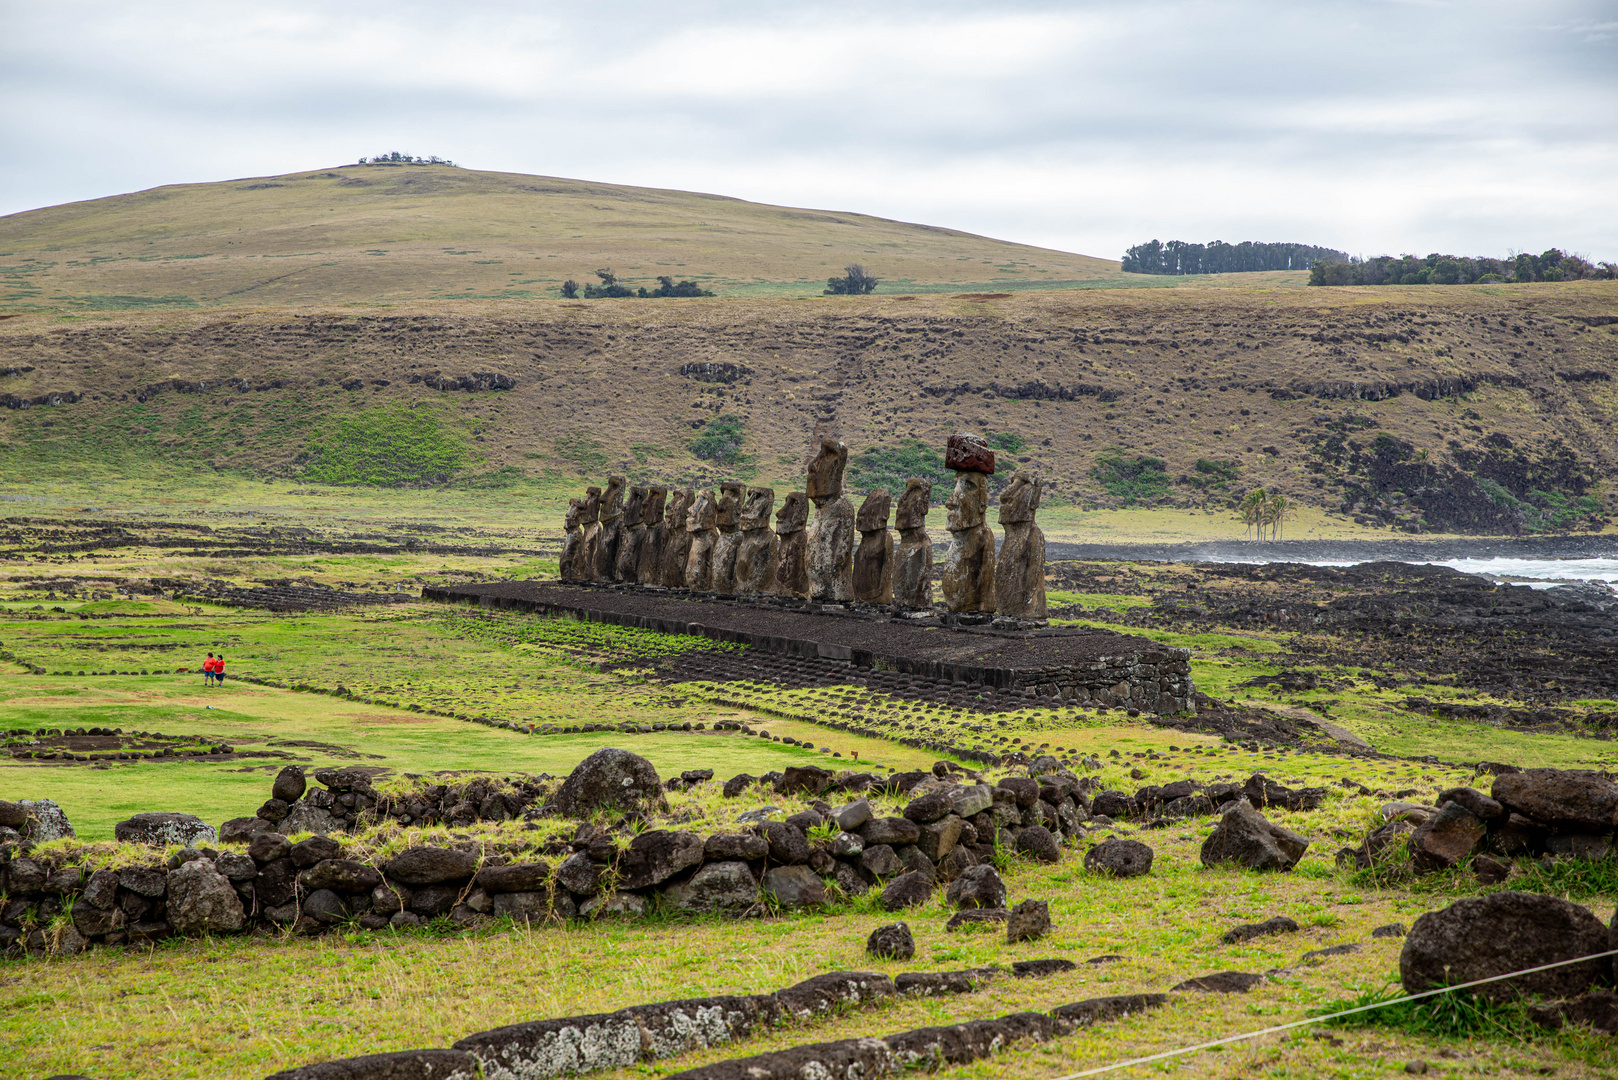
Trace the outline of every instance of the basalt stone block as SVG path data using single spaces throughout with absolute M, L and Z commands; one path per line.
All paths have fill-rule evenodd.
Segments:
M 770 518 L 774 503 L 774 490 L 766 487 L 750 487 L 739 519 L 740 537 L 734 561 L 734 590 L 737 595 L 757 595 L 770 593 L 773 589 L 781 539 L 770 529 Z
M 722 795 L 726 798 L 737 798 L 750 786 L 758 782 L 758 777 L 744 773 L 731 778 L 725 782 L 722 788 Z
M 267 863 L 290 856 L 291 845 L 285 836 L 279 833 L 266 831 L 257 835 L 248 844 L 247 854 L 260 864 Z
M 410 898 L 406 905 L 407 910 L 425 918 L 431 918 L 448 913 L 459 900 L 464 887 L 457 884 L 427 884 L 412 889 Z
M 1296 865 L 1310 844 L 1306 838 L 1271 823 L 1246 803 L 1237 803 L 1225 813 L 1201 849 L 1200 856 L 1203 864 L 1210 867 L 1229 862 L 1260 871 L 1289 871 Z
M 1077 970 L 1077 965 L 1072 961 L 1060 958 L 1047 958 L 1016 962 L 1012 966 L 1012 976 L 1019 978 L 1042 978 Z
M 85 939 L 99 937 L 113 932 L 125 925 L 126 917 L 123 911 L 115 907 L 104 909 L 85 903 L 78 903 L 73 906 L 72 913 L 73 925 Z
M 216 870 L 237 885 L 251 881 L 259 874 L 259 866 L 253 859 L 243 853 L 226 851 L 214 861 Z
M 115 905 L 118 885 L 118 874 L 110 869 L 100 869 L 91 874 L 80 895 L 79 902 L 96 908 L 109 909 Z
M 636 836 L 618 861 L 619 887 L 628 890 L 637 890 L 661 883 L 682 870 L 701 864 L 704 858 L 704 839 L 689 831 L 649 830 Z
M 1299 926 L 1294 919 L 1282 916 L 1277 916 L 1259 923 L 1239 925 L 1225 932 L 1220 939 L 1224 944 L 1240 944 L 1260 937 L 1284 933 L 1293 933 L 1299 931 Z
M 1160 993 L 1145 993 L 1094 998 L 1061 1006 L 1052 1011 L 1052 1017 L 1077 1029 L 1089 1027 L 1099 1023 L 1117 1020 L 1133 1014 L 1158 1008 L 1167 1003 L 1169 995 Z
M 769 841 L 753 833 L 738 833 L 724 834 L 712 834 L 705 842 L 703 855 L 705 860 L 754 860 L 768 857 L 770 850 Z
M 885 844 L 867 845 L 860 855 L 860 865 L 876 877 L 886 877 L 899 873 L 904 869 L 904 865 L 891 846 Z
M 1608 929 L 1589 909 L 1559 898 L 1510 890 L 1478 898 L 1463 899 L 1447 908 L 1419 916 L 1408 933 L 1400 957 L 1401 982 L 1408 993 L 1501 975 L 1603 952 L 1612 947 Z M 1523 995 L 1569 997 L 1612 980 L 1612 965 L 1604 958 L 1554 968 L 1475 988 L 1472 992 L 1499 1002 Z
M 354 860 L 340 859 L 327 859 L 302 872 L 298 878 L 300 886 L 310 890 L 329 890 L 343 894 L 367 893 L 381 883 L 382 876 L 375 868 Z
M 247 843 L 261 833 L 271 831 L 276 827 L 273 822 L 257 817 L 240 817 L 224 821 L 219 828 L 219 841 L 226 844 Z
M 894 525 L 899 531 L 899 539 L 892 553 L 893 604 L 896 610 L 930 610 L 933 604 L 932 587 L 932 541 L 925 527 L 931 496 L 932 482 L 918 478 L 909 478 L 899 503 Z
M 340 830 L 344 823 L 331 811 L 313 804 L 307 797 L 293 806 L 287 817 L 276 825 L 287 833 L 310 832 L 325 834 Z
M 583 896 L 595 893 L 599 887 L 602 871 L 602 867 L 588 857 L 584 851 L 574 853 L 557 866 L 556 881 L 572 893 Z
M 208 860 L 194 860 L 167 874 L 167 919 L 176 931 L 185 936 L 195 936 L 205 933 L 233 932 L 241 929 L 245 921 L 245 913 L 240 899 L 230 881 L 218 872 Z
M 28 818 L 26 808 L 17 802 L 0 799 L 0 827 L 10 828 L 19 832 L 26 826 Z
M 1501 804 L 1481 792 L 1469 787 L 1458 787 L 1445 790 L 1439 794 L 1436 804 L 1440 807 L 1449 802 L 1457 802 L 1480 819 L 1487 822 L 1505 819 L 1507 812 Z
M 15 805 L 22 807 L 25 815 L 25 825 L 17 830 L 30 844 L 41 845 L 61 838 L 73 838 L 75 834 L 67 816 L 60 806 L 51 799 L 34 800 L 24 799 L 16 801 Z
M 902 845 L 893 849 L 907 871 L 923 873 L 936 882 L 938 880 L 937 865 L 916 845 Z
M 476 873 L 475 884 L 490 894 L 537 891 L 547 889 L 554 878 L 553 868 L 547 863 L 523 862 L 492 866 L 485 866 Z
M 810 978 L 772 995 L 777 1009 L 784 1018 L 802 1021 L 836 1011 L 867 1006 L 892 997 L 896 992 L 893 981 L 885 975 L 866 972 L 830 972 Z
M 904 972 L 894 978 L 897 994 L 920 997 L 932 997 L 972 993 L 986 985 L 1001 973 L 998 969 L 991 967 L 945 972 Z
M 921 826 L 941 819 L 952 812 L 954 804 L 953 790 L 946 788 L 940 788 L 912 800 L 905 808 L 903 812 L 905 818 Z
M 1486 824 L 1460 801 L 1451 801 L 1443 804 L 1438 813 L 1416 828 L 1408 840 L 1414 867 L 1422 873 L 1452 868 L 1469 858 L 1481 848 L 1486 835 Z
M 1013 794 L 1017 805 L 1025 808 L 1033 806 L 1040 799 L 1040 791 L 1038 782 L 1034 779 L 1023 777 L 1006 777 L 999 781 L 996 786 Z
M 788 795 L 801 792 L 819 796 L 832 782 L 835 776 L 832 772 L 817 766 L 790 766 L 783 771 L 775 784 L 775 789 L 779 794 Z
M 894 543 L 887 525 L 891 505 L 891 497 L 884 489 L 869 493 L 859 508 L 855 524 L 861 538 L 855 552 L 852 578 L 854 597 L 858 601 L 877 604 L 891 604 L 893 597 Z
M 1026 900 L 1010 909 L 1007 921 L 1007 942 L 1012 943 L 1028 940 L 1034 940 L 1046 935 L 1051 928 L 1048 903 L 1044 901 L 1034 900 Z
M 323 860 L 340 858 L 341 854 L 341 847 L 337 840 L 321 835 L 311 837 L 292 845 L 289 850 L 289 854 L 294 863 L 301 869 L 308 868 Z
M 994 868 L 988 865 L 976 865 L 965 869 L 949 886 L 946 892 L 946 899 L 960 910 L 977 908 L 994 909 L 1004 908 L 1007 894 L 1004 883 Z
M 282 858 L 262 865 L 254 881 L 255 895 L 260 905 L 265 908 L 278 907 L 291 903 L 296 896 L 296 886 L 299 869 L 290 858 Z M 120 878 L 122 883 L 126 874 L 121 873 Z
M 490 912 L 495 916 L 509 918 L 516 922 L 534 923 L 545 921 L 553 917 L 567 917 L 556 912 L 554 895 L 547 889 L 536 889 L 495 893 L 491 898 Z M 564 902 L 571 908 L 571 898 Z
M 746 911 L 758 903 L 760 886 L 746 863 L 741 861 L 711 861 L 706 863 L 687 881 L 669 887 L 662 892 L 666 902 L 676 909 L 701 912 L 714 911 L 734 913 Z
M 959 433 L 949 436 L 946 444 L 945 467 L 953 471 L 964 471 L 993 476 L 995 470 L 995 453 L 981 436 Z
M 431 846 L 415 846 L 407 849 L 389 861 L 384 868 L 388 879 L 412 886 L 426 886 L 451 881 L 463 881 L 472 877 L 477 868 L 478 857 L 475 853 Z
M 1506 809 L 1562 830 L 1598 833 L 1618 829 L 1618 784 L 1597 772 L 1585 770 L 1562 770 L 1545 768 L 1525 770 L 1496 777 L 1492 789 L 1493 799 Z
M 924 854 L 936 864 L 948 857 L 955 849 L 967 824 L 960 818 L 952 813 L 921 827 L 921 835 L 916 845 Z
M 931 874 L 917 871 L 903 874 L 893 879 L 884 889 L 880 897 L 880 903 L 884 910 L 893 911 L 925 903 L 931 899 L 934 889 L 934 880 Z
M 995 562 L 994 583 L 997 613 L 1003 616 L 1042 620 L 1047 617 L 1045 582 L 1045 538 L 1035 521 L 1042 485 L 1039 476 L 1019 469 L 1000 496 L 999 520 L 1005 535 Z
M 762 827 L 765 838 L 769 845 L 769 854 L 772 861 L 785 865 L 795 865 L 808 863 L 810 851 L 807 839 L 803 830 L 795 825 L 784 822 L 765 822 Z
M 284 820 L 291 812 L 292 804 L 277 798 L 272 798 L 264 803 L 255 813 L 258 818 L 274 823 L 278 823 Z
M 1020 830 L 1017 835 L 1016 845 L 1019 852 L 1039 861 L 1050 863 L 1060 862 L 1060 847 L 1054 835 L 1042 825 L 1031 825 Z
M 302 797 L 307 788 L 307 781 L 303 767 L 296 765 L 287 765 L 279 771 L 272 785 L 272 797 L 288 804 L 295 802 Z
M 775 595 L 804 599 L 809 597 L 807 520 L 809 503 L 803 492 L 789 492 L 777 514 L 775 531 L 778 535 L 777 556 L 772 590 Z
M 1245 993 L 1264 981 L 1264 976 L 1256 974 L 1232 971 L 1225 971 L 1185 980 L 1171 988 L 1175 991 L 1185 991 L 1215 993 Z
M 477 1073 L 477 1061 L 465 1052 L 446 1049 L 430 1049 L 394 1052 L 321 1062 L 275 1073 L 266 1080 L 475 1080 Z
M 335 891 L 324 889 L 317 889 L 305 895 L 301 904 L 301 913 L 303 917 L 323 925 L 332 925 L 346 920 L 350 916 L 350 911 L 341 898 Z
M 957 473 L 954 491 L 946 502 L 947 524 L 951 537 L 940 580 L 946 610 L 958 613 L 991 612 L 995 610 L 994 568 L 995 562 L 994 535 L 985 522 L 989 495 L 985 475 L 974 472 Z
M 868 800 L 859 799 L 840 808 L 835 809 L 831 815 L 841 829 L 851 832 L 861 829 L 872 817 L 872 809 Z
M 1091 849 L 1085 856 L 1084 865 L 1088 872 L 1123 878 L 1142 876 L 1149 872 L 1153 864 L 1154 852 L 1148 845 L 1134 840 L 1113 838 L 1102 842 Z
M 869 954 L 883 959 L 898 960 L 908 960 L 913 958 L 915 953 L 914 937 L 907 924 L 902 922 L 878 927 L 869 935 L 866 948 Z
M 571 772 L 549 804 L 554 811 L 568 817 L 584 819 L 599 810 L 631 811 L 661 804 L 663 798 L 661 781 L 654 767 L 643 757 L 617 748 L 607 747 L 593 753 Z

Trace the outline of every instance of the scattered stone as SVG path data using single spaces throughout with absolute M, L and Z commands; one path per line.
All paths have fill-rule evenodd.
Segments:
M 1127 958 L 1118 954 L 1107 954 L 1087 959 L 1086 964 L 1093 966 L 1098 966 L 1109 963 L 1118 962 Z
M 1220 822 L 1202 846 L 1200 856 L 1204 866 L 1213 867 L 1222 862 L 1235 862 L 1249 869 L 1261 871 L 1289 871 L 1296 865 L 1309 845 L 1308 839 L 1270 822 L 1246 803 L 1237 803 L 1223 815 Z
M 1360 946 L 1352 943 L 1347 943 L 1305 952 L 1300 958 L 1300 962 L 1309 963 L 1317 963 L 1321 960 L 1335 956 L 1351 954 L 1360 951 Z
M 901 922 L 879 927 L 869 935 L 866 948 L 868 953 L 879 958 L 895 960 L 911 960 L 915 953 L 915 944 L 912 932 L 907 924 Z
M 1486 833 L 1486 823 L 1459 801 L 1451 801 L 1443 804 L 1436 814 L 1418 826 L 1410 836 L 1409 844 L 1413 865 L 1418 872 L 1430 872 L 1453 868 L 1472 856 L 1482 846 Z
M 1481 854 L 1473 857 L 1472 866 L 1474 876 L 1479 883 L 1485 885 L 1496 885 L 1504 882 L 1509 878 L 1512 868 L 1510 863 Z
M 1457 802 L 1480 819 L 1486 821 L 1503 820 L 1508 813 L 1501 804 L 1483 793 L 1469 787 L 1458 787 L 1445 790 L 1436 798 L 1436 805 L 1441 808 L 1448 802 Z
M 1402 923 L 1390 923 L 1373 929 L 1370 934 L 1374 938 L 1397 938 L 1404 937 L 1408 931 Z
M 1092 848 L 1085 856 L 1084 865 L 1087 872 L 1125 878 L 1143 876 L 1151 870 L 1155 854 L 1147 844 L 1134 840 L 1113 838 L 1106 840 Z
M 192 815 L 181 813 L 158 812 L 138 814 L 114 826 L 115 839 L 121 842 L 163 846 L 178 844 L 185 847 L 218 843 L 218 834 L 212 826 Z
M 1012 966 L 1012 976 L 1020 978 L 1038 978 L 1077 970 L 1077 965 L 1071 961 L 1059 958 L 1050 958 L 1015 962 Z
M 1226 944 L 1240 944 L 1264 936 L 1285 933 L 1291 933 L 1299 931 L 1299 926 L 1293 919 L 1282 916 L 1276 916 L 1259 923 L 1238 925 L 1222 935 L 1221 940 Z
M 1410 1061 L 1404 1066 L 1404 1070 L 1407 1074 L 1418 1075 L 1426 1074 L 1429 1070 L 1429 1065 L 1425 1060 L 1419 1059 L 1415 1059 Z
M 593 753 L 571 772 L 549 804 L 555 812 L 567 817 L 585 820 L 599 810 L 626 812 L 660 806 L 663 798 L 661 781 L 653 765 L 643 757 L 614 747 L 607 747 Z
M 1017 837 L 1017 851 L 1042 862 L 1055 863 L 1060 862 L 1060 847 L 1054 835 L 1042 825 L 1031 825 L 1020 830 Z
M 1051 928 L 1048 903 L 1044 901 L 1034 900 L 1025 900 L 1010 910 L 1007 922 L 1007 943 L 1038 939 L 1048 933 Z
M 934 880 L 932 875 L 921 872 L 910 872 L 894 878 L 884 889 L 880 897 L 880 904 L 884 910 L 893 911 L 926 903 L 932 896 L 934 889 Z
M 1245 993 L 1265 980 L 1262 975 L 1232 971 L 1226 971 L 1186 980 L 1170 988 L 1175 991 L 1190 991 L 1216 993 Z
M 1001 906 L 1000 908 L 987 908 L 967 909 L 956 912 L 945 924 L 945 931 L 953 931 L 969 925 L 985 925 L 1007 921 L 1011 912 Z
M 1618 993 L 1608 990 L 1594 990 L 1575 998 L 1528 1006 L 1530 1020 L 1543 1027 L 1555 1029 L 1568 1024 L 1587 1026 L 1603 1034 L 1618 1035 Z
M 1609 950 L 1609 930 L 1585 907 L 1555 897 L 1504 890 L 1484 897 L 1463 899 L 1444 909 L 1422 915 L 1412 927 L 1400 954 L 1401 982 L 1408 993 L 1501 975 Z M 1611 965 L 1603 959 L 1564 966 L 1474 988 L 1473 993 L 1501 1002 L 1522 994 L 1571 998 L 1610 978 Z
M 949 886 L 946 893 L 947 900 L 959 909 L 983 908 L 988 909 L 1004 909 L 1007 894 L 1005 884 L 991 865 L 978 865 L 967 868 Z

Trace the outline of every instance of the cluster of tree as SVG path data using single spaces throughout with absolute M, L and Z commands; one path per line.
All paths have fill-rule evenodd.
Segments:
M 1444 285 L 1497 282 L 1532 282 L 1618 278 L 1618 264 L 1609 262 L 1593 263 L 1584 258 L 1552 248 L 1537 256 L 1526 253 L 1511 255 L 1503 259 L 1432 254 L 1422 257 L 1407 255 L 1397 257 L 1385 255 L 1368 259 L 1322 258 L 1310 267 L 1309 285 L 1402 285 L 1433 284 Z
M 722 466 L 744 464 L 750 457 L 741 450 L 745 440 L 745 423 L 739 416 L 732 414 L 723 414 L 709 421 L 688 447 L 694 456 Z
M 611 268 L 594 271 L 602 283 L 584 285 L 582 293 L 585 299 L 616 298 L 701 297 L 713 297 L 715 293 L 703 289 L 693 280 L 674 281 L 672 276 L 658 276 L 659 288 L 650 291 L 644 287 L 633 289 L 619 283 Z M 575 299 L 580 296 L 580 287 L 574 279 L 567 279 L 559 289 L 564 298 Z
M 1168 494 L 1171 485 L 1163 459 L 1144 455 L 1131 457 L 1118 447 L 1106 447 L 1095 455 L 1091 475 L 1108 493 L 1122 500 L 1126 506 L 1155 499 Z
M 1243 242 L 1236 244 L 1215 241 L 1206 245 L 1179 241 L 1160 242 L 1155 240 L 1130 247 L 1123 256 L 1122 271 L 1129 273 L 1164 275 L 1206 274 L 1303 269 L 1319 261 L 1348 262 L 1349 256 L 1345 253 L 1320 246 L 1292 243 Z
M 443 166 L 458 167 L 455 162 L 435 155 L 425 156 L 413 156 L 395 151 L 377 155 L 368 158 L 362 157 L 358 159 L 358 164 L 377 164 L 382 163 L 393 164 L 445 165 Z
M 1260 540 L 1269 539 L 1280 540 L 1285 519 L 1292 514 L 1291 507 L 1286 497 L 1278 492 L 1270 493 L 1261 487 L 1249 492 L 1237 507 L 1245 527 Z
M 862 295 L 872 293 L 879 283 L 879 279 L 870 275 L 862 265 L 857 263 L 846 266 L 844 276 L 828 278 L 824 295 Z

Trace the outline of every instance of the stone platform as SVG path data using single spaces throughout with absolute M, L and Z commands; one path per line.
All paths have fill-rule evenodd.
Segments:
M 514 581 L 423 590 L 423 600 L 568 616 L 584 620 L 739 643 L 773 653 L 846 662 L 861 668 L 877 668 L 927 679 L 1029 692 L 1066 703 L 1129 708 L 1165 715 L 1189 710 L 1193 691 L 1187 650 L 1163 646 L 1143 638 L 1090 628 L 1046 627 L 1027 629 L 946 625 L 940 617 L 894 617 L 881 610 L 855 610 L 771 599 L 752 600 L 623 585 Z

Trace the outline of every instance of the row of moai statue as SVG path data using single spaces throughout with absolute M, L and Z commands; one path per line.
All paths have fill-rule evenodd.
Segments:
M 932 542 L 925 525 L 933 487 L 927 479 L 909 478 L 894 515 L 897 543 L 888 525 L 893 502 L 887 490 L 870 491 L 857 511 L 842 491 L 847 445 L 827 438 L 809 465 L 805 492 L 788 492 L 770 527 L 774 489 L 726 482 L 715 492 L 650 485 L 627 487 L 623 476 L 610 476 L 606 489 L 587 487 L 585 498 L 570 500 L 560 570 L 563 580 L 620 582 L 740 596 L 771 595 L 822 602 L 886 605 L 904 613 L 933 609 Z M 1018 469 L 1000 495 L 999 520 L 1005 535 L 997 556 L 994 535 L 987 522 L 994 453 L 980 437 L 952 435 L 944 463 L 957 474 L 954 489 L 945 505 L 951 539 L 939 579 L 945 609 L 954 613 L 996 614 L 1023 619 L 1045 619 L 1044 538 L 1035 521 L 1042 486 L 1038 476 Z

